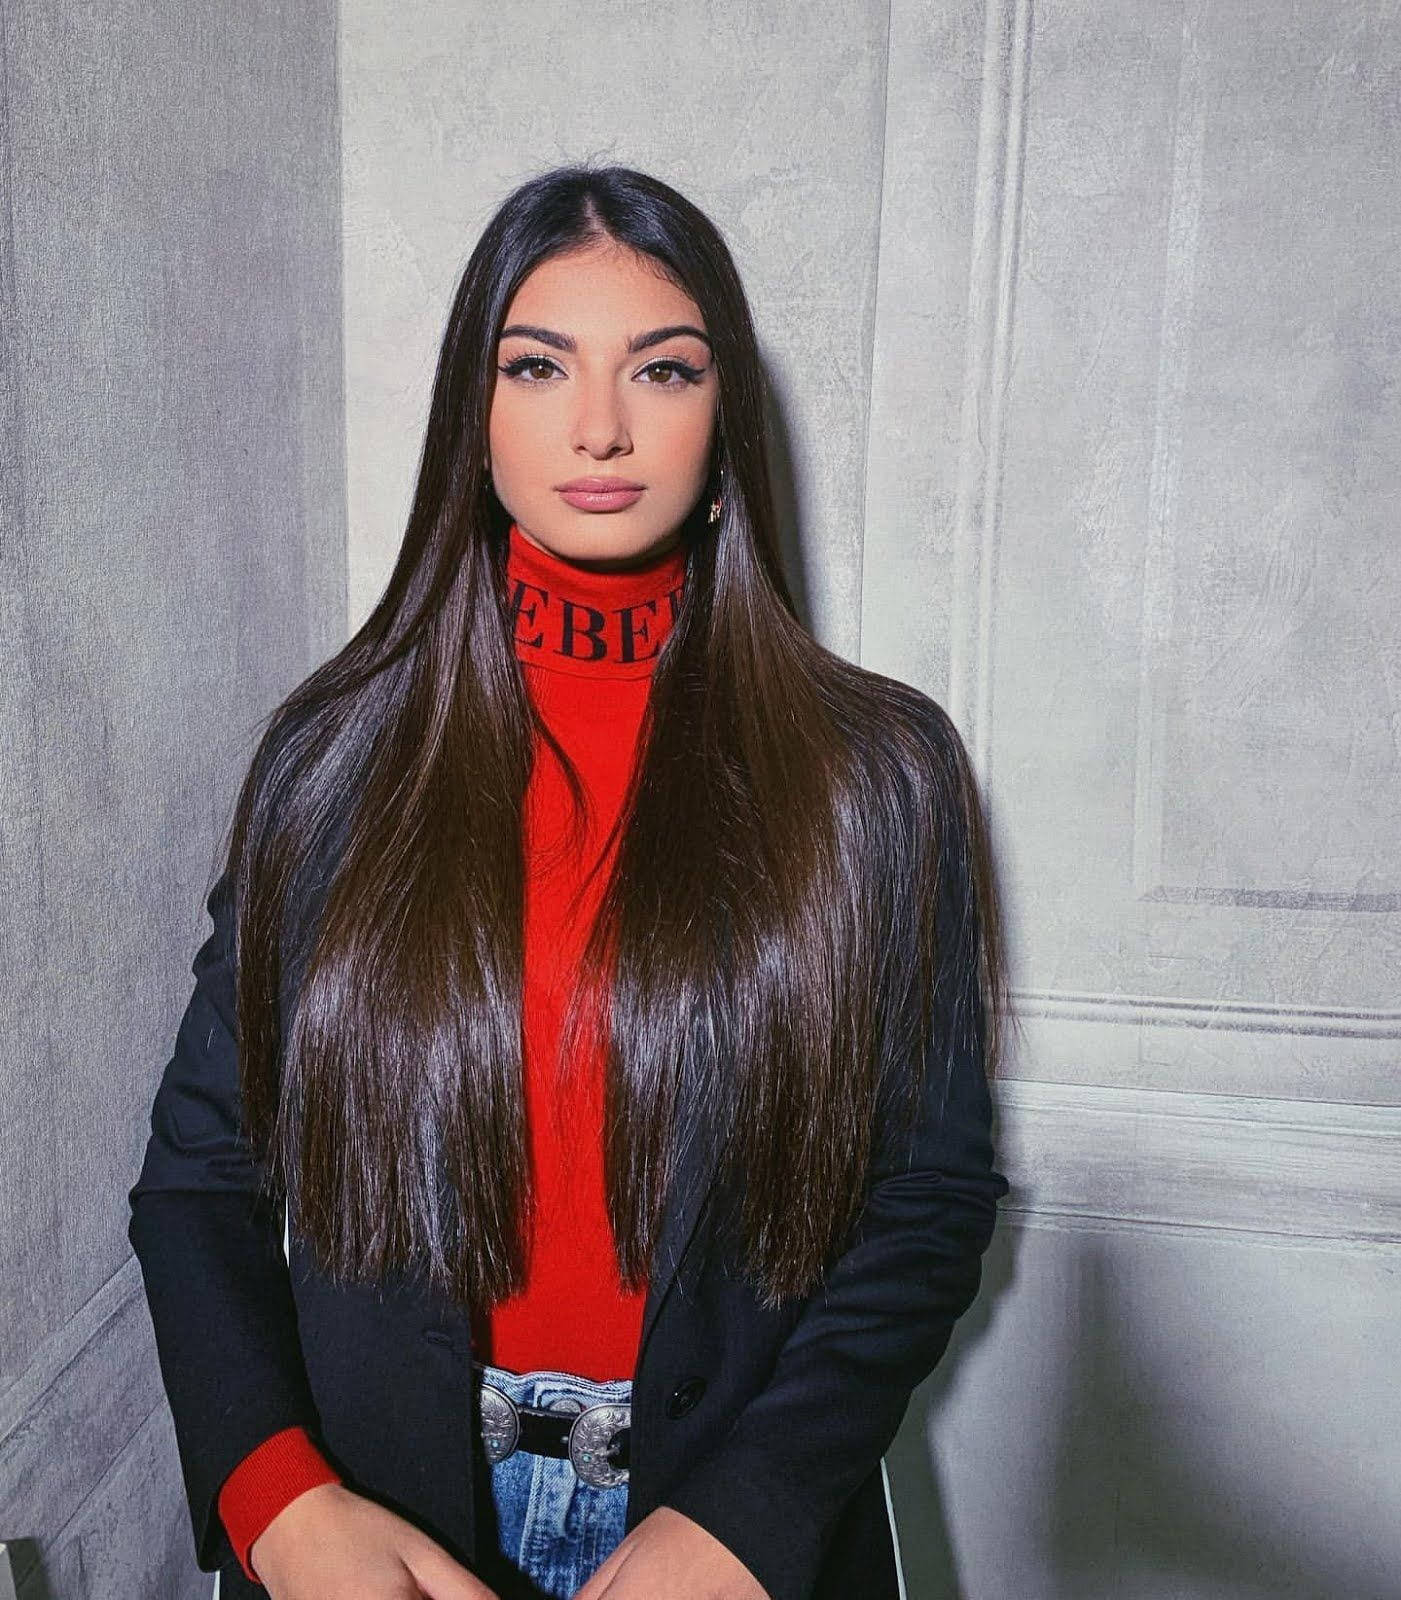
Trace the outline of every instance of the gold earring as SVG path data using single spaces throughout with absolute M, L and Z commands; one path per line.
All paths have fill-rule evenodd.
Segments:
M 715 523 L 720 517 L 723 501 L 718 497 L 711 502 L 709 510 L 708 521 L 711 524 Z

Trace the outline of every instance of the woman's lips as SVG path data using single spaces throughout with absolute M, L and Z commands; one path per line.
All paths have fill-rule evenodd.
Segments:
M 641 487 L 628 487 L 618 488 L 566 486 L 557 491 L 566 502 L 578 509 L 599 512 L 617 511 L 632 505 L 644 491 Z

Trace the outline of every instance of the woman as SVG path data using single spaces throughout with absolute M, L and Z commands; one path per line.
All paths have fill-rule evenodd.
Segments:
M 830 655 L 798 623 L 778 558 L 754 331 L 731 256 L 709 219 L 667 185 L 628 169 L 573 167 L 525 183 L 500 206 L 468 263 L 448 319 L 408 531 L 382 599 L 352 640 L 274 713 L 245 778 L 186 1017 L 157 1098 L 131 1213 L 203 1567 L 220 1570 L 223 1600 L 264 1587 L 278 1600 L 579 1596 L 579 1600 L 887 1600 L 898 1588 L 881 1456 L 976 1290 L 1005 1180 L 992 1166 L 989 1098 L 1005 984 L 983 817 L 964 746 L 930 698 Z

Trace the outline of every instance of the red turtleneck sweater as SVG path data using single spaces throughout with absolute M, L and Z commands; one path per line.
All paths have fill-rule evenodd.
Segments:
M 656 656 L 675 619 L 686 566 L 680 547 L 640 565 L 605 572 L 583 568 L 531 543 L 514 523 L 509 534 L 507 577 L 516 653 L 531 700 L 578 770 L 591 804 L 583 853 L 563 850 L 571 815 L 569 791 L 555 754 L 539 739 L 521 817 L 526 869 L 523 1019 L 524 1086 L 535 1215 L 523 1291 L 473 1318 L 474 1356 L 518 1372 L 547 1367 L 601 1379 L 633 1376 L 646 1289 L 627 1293 L 619 1282 L 604 1198 L 602 1136 L 602 1054 L 595 1046 L 556 1087 L 552 1069 L 563 1013 L 579 957 L 615 852 L 616 841 L 571 913 L 570 903 L 618 815 L 634 761 Z M 240 1563 L 254 1582 L 248 1551 L 272 1518 L 295 1497 L 320 1483 L 341 1481 L 304 1429 L 292 1426 L 266 1440 L 238 1465 L 220 1490 L 219 1511 Z

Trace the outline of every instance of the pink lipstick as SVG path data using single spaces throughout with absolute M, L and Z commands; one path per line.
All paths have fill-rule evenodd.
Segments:
M 565 501 L 578 509 L 595 512 L 617 511 L 632 505 L 644 491 L 644 486 L 623 478 L 596 476 L 578 478 L 556 486 L 557 491 Z

